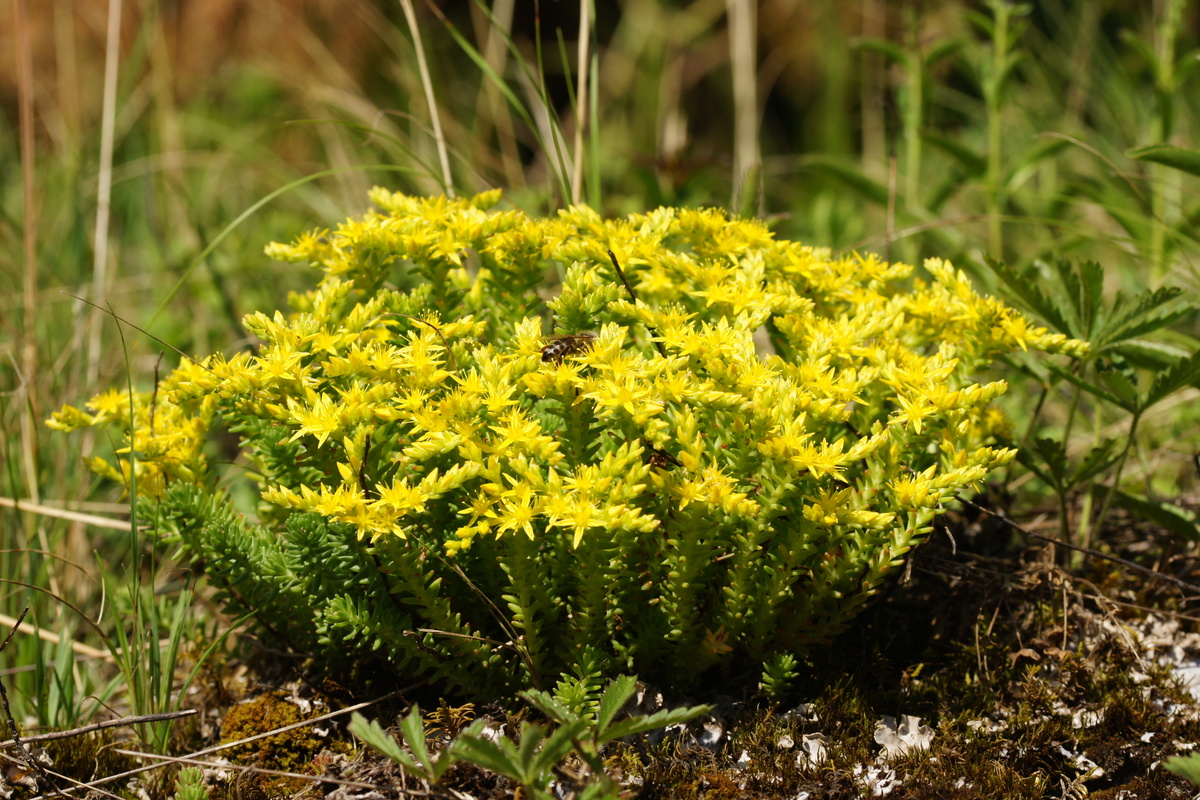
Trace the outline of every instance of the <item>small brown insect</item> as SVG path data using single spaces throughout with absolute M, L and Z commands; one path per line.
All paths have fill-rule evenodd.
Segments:
M 596 337 L 590 333 L 577 334 L 553 337 L 541 350 L 542 362 L 553 362 L 560 365 L 564 358 L 583 353 L 590 349 Z

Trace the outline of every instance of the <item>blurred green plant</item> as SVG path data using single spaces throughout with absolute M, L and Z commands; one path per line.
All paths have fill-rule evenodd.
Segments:
M 619 787 L 606 771 L 602 758 L 606 744 L 624 738 L 686 722 L 713 710 L 710 705 L 661 710 L 648 715 L 619 716 L 636 690 L 636 680 L 630 676 L 619 676 L 601 692 L 598 688 L 589 692 L 582 705 L 591 710 L 581 711 L 575 704 L 577 683 L 565 677 L 554 694 L 540 691 L 523 691 L 521 697 L 544 714 L 553 726 L 552 731 L 537 723 L 523 722 L 515 741 L 506 735 L 489 735 L 484 718 L 474 722 L 436 755 L 429 753 L 419 708 L 415 706 L 399 725 L 405 750 L 375 722 L 354 713 L 349 731 L 415 776 L 435 787 L 454 762 L 466 762 L 512 779 L 536 800 L 552 799 L 551 785 L 558 777 L 555 770 L 573 754 L 590 768 L 590 776 L 576 776 L 583 786 L 573 788 L 578 798 L 617 798 Z

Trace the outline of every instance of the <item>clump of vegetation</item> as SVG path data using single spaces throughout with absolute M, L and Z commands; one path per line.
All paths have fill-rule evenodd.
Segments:
M 383 211 L 267 249 L 273 257 L 321 269 L 319 287 L 291 298 L 292 314 L 249 314 L 244 323 L 261 340 L 258 350 L 183 364 L 151 393 L 111 391 L 92 400 L 89 413 L 67 406 L 50 421 L 58 429 L 113 425 L 127 442 L 115 464 L 93 458 L 96 471 L 139 488 L 147 521 L 203 563 L 236 613 L 253 612 L 293 644 L 337 654 L 379 650 L 398 667 L 490 695 L 543 684 L 589 655 L 599 676 L 630 669 L 662 684 L 685 685 L 709 670 L 805 648 L 842 630 L 911 548 L 922 541 L 943 504 L 1015 455 L 999 443 L 1006 422 L 987 405 L 1007 386 L 975 379 L 999 354 L 1028 349 L 1082 355 L 1086 344 L 1042 329 L 993 298 L 980 296 L 948 262 L 927 260 L 928 281 L 873 256 L 843 256 L 775 238 L 763 224 L 711 210 L 663 209 L 614 221 L 578 206 L 545 220 L 495 209 L 498 191 L 463 200 L 409 197 L 379 189 L 371 197 Z M 239 434 L 261 496 L 254 522 L 235 512 L 207 458 L 208 438 L 218 423 Z M 544 304 L 537 293 L 549 268 L 562 273 L 561 294 Z M 555 338 L 545 339 L 543 315 L 552 317 Z

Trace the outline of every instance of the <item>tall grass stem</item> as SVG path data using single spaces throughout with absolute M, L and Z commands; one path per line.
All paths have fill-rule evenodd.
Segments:
M 727 0 L 727 7 L 730 47 L 730 58 L 734 104 L 734 152 L 733 177 L 734 191 L 731 208 L 737 209 L 743 206 L 743 193 L 757 189 L 746 185 L 746 178 L 761 161 L 758 126 L 757 67 L 757 12 L 755 3 L 750 0 Z
M 589 122 L 589 76 L 590 58 L 589 49 L 591 34 L 591 0 L 580 0 L 580 22 L 578 35 L 577 56 L 578 69 L 576 97 L 576 122 L 574 134 L 574 146 L 575 156 L 571 181 L 572 202 L 578 204 L 582 199 L 582 189 L 584 157 L 584 132 Z
M 120 56 L 120 26 L 123 0 L 110 0 L 108 10 L 102 107 L 96 217 L 93 241 L 92 302 L 98 305 L 102 304 L 108 281 L 108 252 L 111 205 L 116 95 Z M 93 307 L 89 316 L 89 324 L 86 379 L 89 386 L 95 386 L 99 379 L 103 314 L 98 308 Z
M 445 192 L 450 197 L 455 196 L 447 149 L 431 78 L 426 59 L 419 28 L 411 0 L 399 0 L 412 36 L 420 76 L 429 109 L 430 117 L 442 172 L 442 180 Z

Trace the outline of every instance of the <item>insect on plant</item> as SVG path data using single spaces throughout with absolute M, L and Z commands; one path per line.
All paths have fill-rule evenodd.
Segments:
M 643 440 L 643 445 L 645 449 L 643 460 L 652 467 L 666 471 L 676 467 L 683 467 L 682 463 L 669 452 L 663 449 L 654 448 L 650 442 Z
M 552 337 L 550 341 L 541 350 L 542 362 L 553 362 L 557 365 L 562 363 L 563 359 L 573 355 L 579 355 L 590 349 L 596 337 L 590 333 L 581 333 L 577 334 Z

